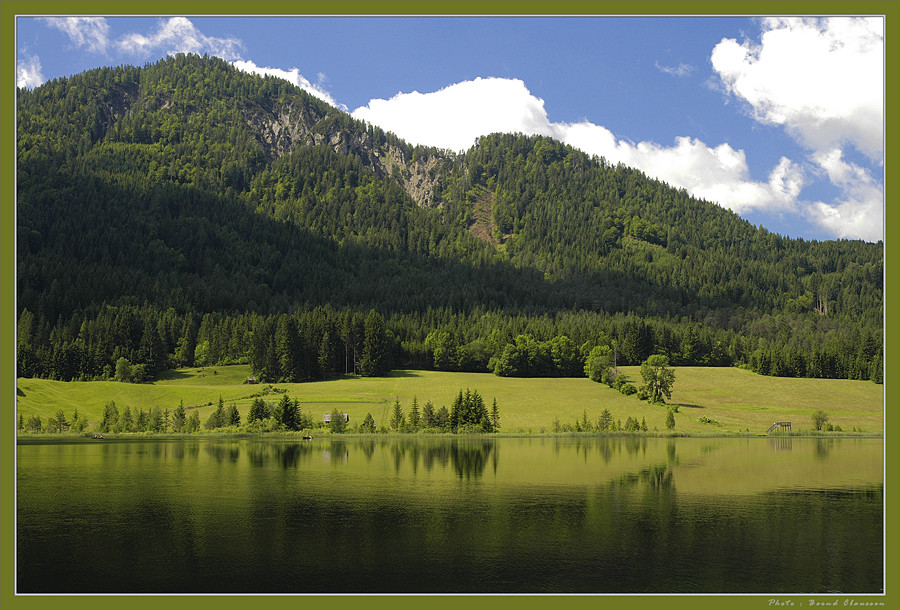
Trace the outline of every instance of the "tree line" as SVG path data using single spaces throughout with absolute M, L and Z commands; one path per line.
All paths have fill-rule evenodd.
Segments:
M 243 420 L 237 406 L 232 402 L 227 408 L 221 395 L 216 406 L 203 423 L 195 407 L 185 407 L 182 400 L 172 412 L 166 407 L 141 408 L 133 410 L 127 405 L 121 410 L 113 400 L 106 403 L 100 420 L 95 423 L 92 430 L 99 434 L 112 433 L 163 433 L 192 434 L 204 431 L 223 431 L 233 433 L 297 432 L 326 428 L 332 433 L 430 433 L 479 434 L 499 432 L 501 426 L 499 406 L 495 398 L 489 410 L 478 391 L 466 389 L 461 390 L 448 409 L 445 405 L 436 410 L 432 401 L 426 401 L 420 412 L 417 398 L 413 398 L 408 414 L 404 414 L 399 398 L 395 401 L 389 426 L 378 429 L 371 413 L 367 413 L 362 422 L 351 422 L 337 409 L 331 412 L 329 421 L 319 420 L 303 410 L 298 398 L 291 399 L 284 391 L 279 400 L 273 403 L 258 396 L 254 398 Z M 76 408 L 70 421 L 62 408 L 45 423 L 39 415 L 31 415 L 26 419 L 24 412 L 19 412 L 17 431 L 35 433 L 86 433 L 90 423 Z
M 53 324 L 25 309 L 19 317 L 17 329 L 17 376 L 67 380 L 112 380 L 138 382 L 153 380 L 162 370 L 191 366 L 249 364 L 253 375 L 264 382 L 296 382 L 327 379 L 346 374 L 376 377 L 396 368 L 480 372 L 522 377 L 583 376 L 592 351 L 603 349 L 616 365 L 638 365 L 654 354 L 662 354 L 675 366 L 742 366 L 761 374 L 778 376 L 862 379 L 883 383 L 883 350 L 880 336 L 873 331 L 860 332 L 853 328 L 835 329 L 826 334 L 812 332 L 788 318 L 772 318 L 768 325 L 759 325 L 759 337 L 683 320 L 574 312 L 542 317 L 477 311 L 467 316 L 443 310 L 385 316 L 374 309 L 363 311 L 325 307 L 299 308 L 288 314 L 181 314 L 147 305 L 105 306 L 92 315 L 87 313 Z

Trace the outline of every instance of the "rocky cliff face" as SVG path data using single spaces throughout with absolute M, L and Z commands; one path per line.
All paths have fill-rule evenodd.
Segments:
M 254 131 L 270 162 L 284 155 L 288 154 L 297 147 L 311 144 L 313 140 L 310 127 L 316 124 L 323 117 L 317 115 L 308 107 L 298 105 L 282 105 L 269 112 L 261 109 L 246 113 L 247 122 Z
M 257 110 L 246 114 L 246 120 L 256 134 L 270 162 L 293 151 L 299 147 L 326 144 L 340 155 L 354 154 L 379 177 L 392 179 L 399 182 L 417 205 L 431 207 L 435 205 L 435 188 L 442 174 L 440 158 L 431 155 L 423 159 L 409 159 L 402 149 L 389 143 L 376 146 L 366 129 L 347 129 L 356 122 L 344 115 L 336 115 L 337 111 L 323 114 L 304 104 L 282 105 L 271 111 Z
M 407 159 L 403 151 L 399 148 L 387 144 L 376 155 L 380 169 L 379 173 L 384 176 L 388 176 L 398 181 L 419 207 L 433 207 L 435 203 L 435 187 L 438 183 L 442 174 L 440 161 L 437 157 L 429 156 L 424 161 Z

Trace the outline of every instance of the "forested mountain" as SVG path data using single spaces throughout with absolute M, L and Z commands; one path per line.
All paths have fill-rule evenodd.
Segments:
M 788 239 L 757 228 L 731 212 L 620 165 L 615 166 L 547 138 L 499 134 L 483 138 L 464 155 L 414 146 L 323 103 L 283 80 L 243 73 L 215 58 L 179 55 L 142 67 L 102 68 L 18 92 L 17 241 L 19 374 L 67 379 L 111 377 L 120 357 L 145 368 L 147 376 L 172 365 L 250 362 L 263 379 L 315 379 L 350 370 L 372 375 L 394 365 L 494 371 L 503 354 L 520 359 L 512 374 L 575 374 L 592 346 L 615 342 L 623 363 L 636 363 L 659 351 L 678 364 L 746 365 L 765 374 L 881 379 L 883 249 L 881 243 Z

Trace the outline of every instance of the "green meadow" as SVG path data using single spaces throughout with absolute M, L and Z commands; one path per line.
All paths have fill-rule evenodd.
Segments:
M 501 433 L 533 433 L 552 432 L 556 418 L 562 424 L 573 424 L 585 417 L 595 425 L 603 409 L 609 409 L 614 420 L 645 419 L 649 430 L 665 431 L 666 406 L 649 404 L 584 378 L 505 378 L 486 373 L 461 373 L 409 370 L 378 378 L 343 378 L 319 382 L 260 384 L 245 384 L 250 371 L 246 365 L 182 369 L 167 372 L 156 382 L 141 384 L 109 382 L 66 382 L 25 378 L 17 379 L 17 410 L 26 418 L 38 414 L 45 422 L 62 408 L 70 421 L 76 408 L 93 423 L 101 418 L 105 403 L 114 400 L 120 411 L 125 407 L 148 410 L 158 406 L 171 412 L 182 402 L 189 411 L 198 410 L 202 422 L 207 419 L 221 396 L 226 405 L 235 404 L 244 419 L 255 395 L 276 403 L 284 392 L 292 399 L 299 399 L 301 409 L 316 420 L 336 409 L 349 415 L 351 424 L 361 422 L 369 412 L 380 429 L 388 428 L 394 401 L 398 399 L 407 414 L 415 397 L 421 408 L 430 400 L 436 409 L 450 405 L 460 390 L 477 390 L 489 407 L 496 397 L 501 417 Z M 864 381 L 766 377 L 738 368 L 675 367 L 676 378 L 669 405 L 678 405 L 675 431 L 695 435 L 709 434 L 762 433 L 775 421 L 792 421 L 794 432 L 813 429 L 811 414 L 820 409 L 828 413 L 829 421 L 847 432 L 883 433 L 883 386 Z M 620 367 L 637 386 L 640 382 L 639 367 Z

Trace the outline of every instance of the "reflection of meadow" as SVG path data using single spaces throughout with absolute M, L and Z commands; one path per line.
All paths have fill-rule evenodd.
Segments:
M 241 439 L 19 445 L 18 528 L 21 590 L 118 591 L 217 592 L 773 592 L 877 591 L 881 588 L 882 498 L 880 441 L 872 439 L 660 439 L 637 436 L 617 438 L 558 437 L 538 439 L 452 438 L 330 438 L 301 441 Z M 140 549 L 140 569 L 122 569 L 135 564 L 134 549 Z M 96 553 L 96 540 L 103 540 L 103 553 Z
M 165 460 L 207 460 L 236 467 L 235 477 L 245 469 L 265 469 L 274 465 L 320 475 L 331 474 L 365 479 L 375 484 L 384 477 L 411 476 L 418 480 L 471 480 L 506 488 L 519 485 L 591 487 L 607 482 L 627 480 L 664 464 L 670 480 L 677 480 L 679 489 L 688 493 L 741 495 L 797 488 L 845 487 L 882 484 L 882 447 L 879 439 L 850 439 L 775 437 L 752 439 L 661 439 L 638 436 L 614 437 L 587 437 L 576 436 L 533 439 L 499 439 L 487 437 L 451 438 L 326 438 L 309 441 L 246 440 L 106 443 L 96 447 L 108 464 L 131 468 L 148 455 Z M 73 451 L 61 445 L 36 451 Z M 413 484 L 406 491 L 413 494 L 419 493 Z M 328 479 L 313 479 L 325 485 Z

